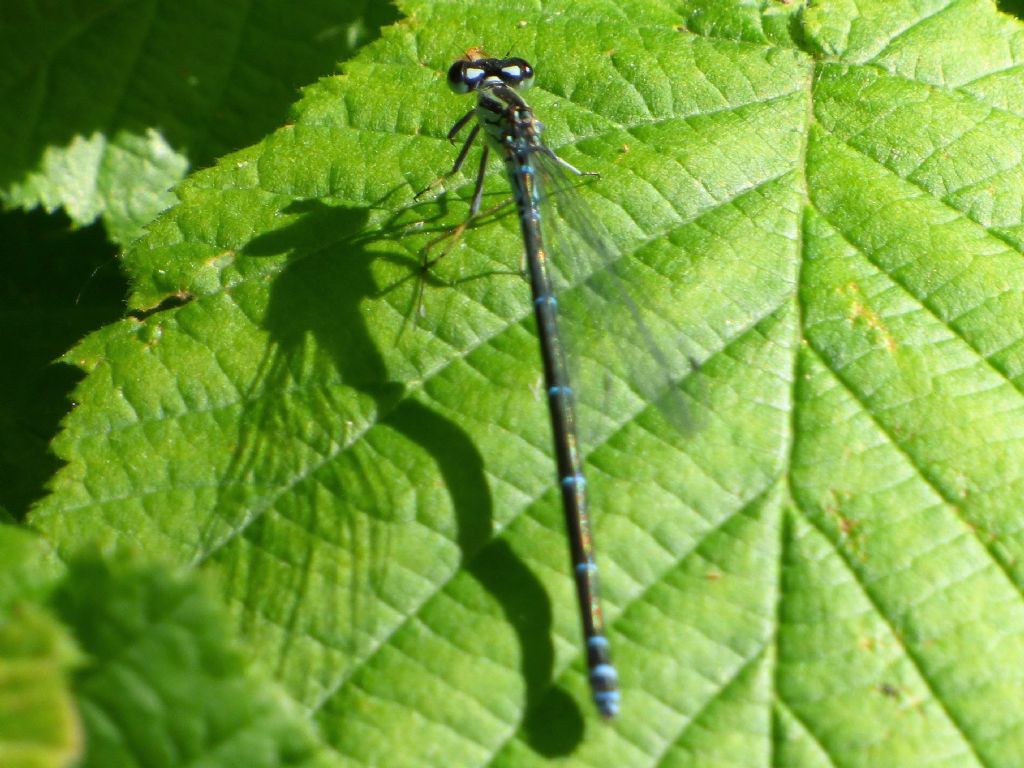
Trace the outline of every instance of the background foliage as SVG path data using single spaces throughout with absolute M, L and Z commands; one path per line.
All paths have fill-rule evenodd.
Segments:
M 5 358 L 19 362 L 4 378 L 3 505 L 8 509 L 0 537 L 0 762 L 4 765 L 533 765 L 556 759 L 575 765 L 1019 766 L 1024 750 L 1020 695 L 1024 654 L 1019 494 L 1024 474 L 1021 149 L 1024 144 L 1024 37 L 1019 23 L 980 0 L 791 3 L 631 2 L 456 3 L 403 0 L 398 20 L 353 4 L 217 6 L 149 2 L 15 3 L 2 10 L 0 195 L 8 206 L 62 208 L 76 225 L 100 218 L 129 278 L 129 315 L 120 316 L 108 242 L 96 229 L 81 238 L 44 216 L 6 220 Z M 622 389 L 581 396 L 608 618 L 625 696 L 622 718 L 606 726 L 591 713 L 586 691 L 530 318 L 512 217 L 475 228 L 424 289 L 425 316 L 413 326 L 418 251 L 433 234 L 464 218 L 472 179 L 463 173 L 436 202 L 411 199 L 453 159 L 444 133 L 468 105 L 442 84 L 449 62 L 471 44 L 531 59 L 539 75 L 530 96 L 553 146 L 570 161 L 603 174 L 584 194 L 622 255 L 621 268 L 664 344 L 684 341 L 700 368 L 673 381 L 694 415 L 694 429 L 680 432 L 651 400 Z M 71 370 L 82 372 L 50 461 L 42 457 Z M 583 348 L 584 385 L 621 370 Z M 57 368 L 41 366 L 93 327 Z M 44 477 L 49 492 L 18 525 Z M 507 194 L 496 172 L 488 196 Z

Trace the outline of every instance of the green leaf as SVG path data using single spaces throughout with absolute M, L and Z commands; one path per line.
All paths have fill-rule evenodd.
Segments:
M 126 256 L 138 315 L 94 333 L 66 357 L 88 373 L 55 449 L 67 463 L 32 520 L 64 554 L 93 539 L 130 539 L 143 550 L 202 570 L 215 580 L 251 656 L 268 667 L 345 762 L 384 765 L 538 765 L 557 755 L 577 765 L 1018 766 L 1024 750 L 1024 599 L 1019 501 L 1024 473 L 1021 151 L 1024 141 L 1023 28 L 981 0 L 833 1 L 812 4 L 687 2 L 405 3 L 407 16 L 333 77 L 305 90 L 290 125 L 179 185 L 180 200 Z M 680 433 L 653 404 L 626 394 L 600 413 L 582 381 L 580 417 L 597 425 L 598 441 L 585 447 L 610 636 L 622 679 L 623 713 L 613 725 L 598 723 L 588 701 L 544 400 L 535 395 L 539 364 L 514 215 L 474 227 L 423 288 L 424 318 L 413 324 L 420 248 L 466 215 L 473 173 L 461 173 L 440 200 L 416 203 L 412 195 L 449 167 L 456 152 L 444 135 L 469 104 L 444 88 L 446 66 L 470 45 L 528 57 L 538 74 L 529 99 L 562 157 L 603 177 L 581 189 L 623 256 L 630 288 L 666 345 L 682 336 L 700 368 L 677 383 L 699 427 Z M 496 203 L 508 193 L 497 171 L 485 189 Z
M 137 237 L 157 213 L 176 202 L 170 189 L 192 167 L 204 167 L 219 155 L 255 140 L 282 122 L 297 86 L 333 69 L 338 60 L 349 56 L 395 14 L 385 3 L 306 1 L 298 13 L 289 2 L 227 3 L 102 0 L 7 0 L 0 18 L 0 199 L 6 206 L 63 208 L 76 224 L 88 224 L 101 216 L 112 240 L 123 245 Z
M 191 580 L 176 577 L 121 553 L 112 558 L 80 557 L 70 568 L 67 581 L 55 597 L 56 610 L 70 627 L 88 658 L 76 675 L 75 688 L 88 740 L 88 752 L 82 766 L 223 766 L 327 766 L 333 762 L 321 752 L 293 705 L 282 698 L 275 688 L 248 671 L 243 657 L 231 641 L 220 608 Z
M 70 688 L 68 669 L 79 658 L 66 630 L 36 602 L 46 596 L 61 571 L 42 539 L 9 525 L 1 525 L 0 531 L 0 614 L 0 763 L 7 768 L 45 768 L 71 765 L 83 752 L 81 729 Z
M 98 553 L 76 557 L 65 572 L 41 539 L 9 525 L 0 527 L 0 739 L 0 764 L 6 766 L 176 766 L 327 766 L 337 764 L 315 738 L 294 705 L 248 663 L 233 640 L 222 609 L 194 579 L 178 577 L 122 549 L 101 557 Z M 83 730 L 89 751 L 83 758 Z
M 83 750 L 81 730 L 66 676 L 66 668 L 74 657 L 72 646 L 63 629 L 46 613 L 34 606 L 22 605 L 0 624 L 0 761 L 6 768 L 43 768 L 73 765 Z

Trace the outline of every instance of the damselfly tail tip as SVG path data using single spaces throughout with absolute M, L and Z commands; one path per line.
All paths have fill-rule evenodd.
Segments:
M 594 700 L 599 713 L 603 719 L 607 721 L 616 718 L 619 712 L 619 707 L 620 697 L 618 691 L 603 691 L 594 693 Z
M 606 720 L 612 719 L 617 715 L 619 710 L 620 694 L 617 687 L 618 679 L 615 669 L 610 663 L 601 663 L 593 667 L 589 676 L 593 694 L 593 699 L 600 714 Z

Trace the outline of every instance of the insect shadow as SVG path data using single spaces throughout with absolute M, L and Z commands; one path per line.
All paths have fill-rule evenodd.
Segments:
M 244 535 L 258 544 L 271 510 L 310 534 L 293 570 L 296 575 L 281 623 L 292 630 L 278 656 L 284 665 L 291 656 L 288 643 L 298 642 L 316 614 L 338 613 L 337 595 L 348 595 L 348 627 L 327 626 L 325 634 L 349 639 L 349 661 L 328 680 L 318 698 L 322 731 L 330 739 L 333 723 L 343 723 L 344 686 L 371 662 L 379 646 L 365 639 L 382 636 L 366 615 L 374 610 L 367 596 L 385 588 L 389 528 L 394 500 L 388 496 L 391 485 L 356 447 L 370 430 L 395 431 L 422 449 L 435 463 L 453 508 L 461 566 L 487 590 L 501 607 L 521 646 L 521 669 L 526 689 L 524 733 L 535 750 L 547 755 L 566 754 L 582 739 L 583 719 L 578 702 L 554 683 L 553 606 L 540 581 L 503 539 L 493 537 L 494 504 L 480 451 L 461 425 L 411 395 L 410 382 L 392 379 L 379 340 L 368 326 L 363 308 L 369 300 L 381 300 L 396 289 L 396 285 L 381 286 L 371 266 L 382 257 L 410 268 L 408 280 L 434 280 L 419 267 L 419 258 L 374 247 L 402 238 L 409 230 L 408 211 L 380 225 L 369 225 L 373 210 L 337 207 L 317 200 L 292 203 L 284 212 L 295 220 L 248 243 L 241 255 L 252 259 L 287 256 L 286 264 L 272 280 L 260 324 L 268 337 L 266 352 L 248 392 L 244 393 L 241 432 L 218 506 L 217 529 L 205 538 L 211 553 L 229 536 Z M 295 482 L 296 466 L 283 446 L 334 445 L 330 460 L 313 471 L 315 484 L 333 490 L 332 496 L 310 494 L 304 509 L 282 511 L 278 490 Z M 363 572 L 330 575 L 322 560 L 324 543 L 346 547 L 364 554 L 349 561 L 370 562 Z M 365 423 L 368 410 L 376 414 L 363 433 L 323 435 L 324 424 Z M 257 477 L 267 492 L 240 498 L 239 492 Z M 335 385 L 309 392 L 310 373 Z M 291 682 L 299 673 L 281 668 L 278 676 Z M 338 397 L 338 383 L 358 397 Z M 360 413 L 344 413 L 358 400 Z M 301 396 L 302 408 L 292 407 Z

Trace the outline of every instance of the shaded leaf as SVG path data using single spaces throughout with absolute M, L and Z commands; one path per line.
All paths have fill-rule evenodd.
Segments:
M 4 266 L 0 282 L 0 353 L 11 375 L 0 377 L 0 499 L 17 519 L 23 519 L 31 502 L 44 495 L 44 483 L 60 465 L 48 447 L 68 406 L 72 387 L 81 377 L 79 372 L 58 362 L 62 354 L 89 332 L 119 318 L 124 312 L 125 284 L 118 271 L 115 253 L 99 226 L 73 231 L 65 216 L 13 211 L 0 214 L 0 240 L 3 244 Z
M 108 0 L 9 0 L 0 14 L 0 96 L 4 117 L 0 121 L 0 198 L 7 206 L 63 208 L 76 224 L 88 224 L 101 216 L 112 240 L 124 244 L 137 237 L 153 216 L 176 201 L 169 190 L 192 167 L 202 167 L 227 151 L 249 143 L 282 122 L 298 86 L 328 72 L 394 17 L 386 3 L 304 3 L 299 12 L 289 2 L 262 2 L 253 4 Z

